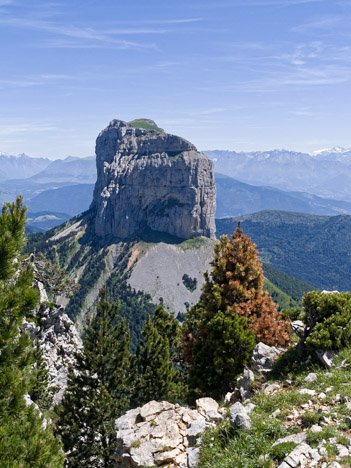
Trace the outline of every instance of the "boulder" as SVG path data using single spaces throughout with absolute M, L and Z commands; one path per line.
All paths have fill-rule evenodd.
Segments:
M 262 373 L 266 373 L 270 372 L 273 368 L 274 362 L 285 350 L 280 348 L 272 347 L 260 342 L 255 346 L 253 353 L 252 362 L 252 366 L 251 364 L 252 369 Z
M 317 379 L 317 374 L 315 373 L 309 373 L 305 379 L 304 378 L 304 382 L 311 383 L 316 381 Z
M 252 422 L 251 424 L 251 419 L 247 412 L 246 408 L 239 402 L 237 402 L 229 408 L 229 418 L 232 425 L 235 429 L 247 429 L 251 428 Z
M 241 413 L 237 414 L 234 420 L 233 425 L 235 429 L 250 429 L 252 425 L 251 419 L 249 415 L 246 413 Z
M 196 444 L 197 439 L 205 430 L 207 426 L 206 422 L 203 420 L 195 420 L 189 424 L 187 429 L 186 434 L 188 441 L 190 447 L 197 445 Z
M 188 468 L 196 468 L 199 462 L 200 454 L 200 448 L 198 447 L 190 447 L 187 451 L 187 464 Z
M 243 377 L 240 378 L 237 383 L 239 390 L 240 396 L 242 401 L 244 401 L 250 398 L 251 396 L 251 386 L 255 379 L 254 374 L 250 369 L 246 368 L 244 370 Z
M 208 412 L 212 411 L 216 413 L 218 412 L 219 406 L 217 402 L 213 399 L 208 397 L 204 397 L 197 400 L 196 401 L 196 410 L 205 417 L 206 417 Z
M 324 365 L 329 369 L 333 367 L 333 360 L 337 355 L 338 354 L 337 351 L 329 350 L 328 351 L 322 350 L 317 350 L 315 351 L 317 356 Z

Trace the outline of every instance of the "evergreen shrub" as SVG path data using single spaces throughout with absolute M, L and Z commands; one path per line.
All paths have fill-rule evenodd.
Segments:
M 300 348 L 331 350 L 338 350 L 351 345 L 351 293 L 347 292 L 331 294 L 326 294 L 318 291 L 314 291 L 306 294 L 303 299 L 304 311 L 304 322 L 306 326 L 305 333 L 300 344 Z

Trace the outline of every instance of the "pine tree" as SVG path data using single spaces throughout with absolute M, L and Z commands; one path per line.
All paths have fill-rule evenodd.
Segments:
M 170 358 L 174 363 L 179 363 L 180 358 L 181 354 L 181 341 L 182 333 L 181 328 L 177 319 L 173 315 L 169 313 L 161 306 L 157 306 L 154 312 L 152 319 L 152 323 L 155 327 L 160 335 L 168 339 Z
M 219 397 L 232 388 L 236 377 L 242 370 L 244 365 L 250 360 L 256 341 L 262 341 L 270 345 L 287 345 L 290 337 L 290 326 L 279 314 L 273 301 L 263 289 L 263 276 L 262 269 L 255 246 L 239 227 L 230 238 L 223 235 L 215 247 L 211 275 L 206 273 L 201 297 L 198 305 L 192 308 L 187 315 L 184 325 L 184 355 L 190 366 L 189 384 L 194 391 Z
M 61 405 L 58 409 L 58 431 L 61 435 L 66 453 L 66 467 L 113 467 L 115 463 L 113 459 L 113 455 L 116 449 L 114 422 L 129 406 L 130 394 L 133 383 L 133 374 L 131 370 L 130 336 L 125 320 L 118 320 L 118 303 L 109 303 L 106 298 L 105 291 L 101 291 L 100 297 L 95 316 L 87 322 L 83 339 L 84 350 L 76 354 L 77 362 L 75 369 L 70 371 L 68 385 Z
M 179 331 L 179 325 L 175 323 L 176 319 L 170 316 L 162 307 L 158 307 L 155 312 L 153 319 L 148 316 L 142 335 L 142 339 L 136 355 L 138 377 L 136 400 L 137 404 L 143 404 L 151 400 L 175 402 L 181 397 L 184 392 L 184 386 L 179 369 L 175 369 L 175 364 L 171 361 L 170 352 L 174 358 L 177 354 Z
M 38 292 L 32 287 L 33 279 L 33 272 L 30 265 L 22 265 L 19 261 L 20 253 L 25 243 L 24 229 L 26 209 L 22 207 L 22 198 L 18 197 L 16 203 L 9 203 L 4 205 L 0 217 L 0 466 L 8 467 L 16 466 L 63 467 L 63 455 L 60 446 L 54 438 L 50 426 L 44 429 L 43 421 L 33 404 L 26 404 L 25 396 L 30 392 L 36 381 L 32 371 L 34 360 L 32 341 L 27 334 L 19 332 L 24 319 L 30 316 L 38 301 Z
M 46 362 L 43 357 L 39 342 L 37 342 L 34 351 L 34 359 L 35 361 L 32 367 L 33 373 L 35 378 L 33 387 L 29 390 L 29 395 L 32 401 L 39 407 L 41 411 L 48 411 L 51 409 L 53 402 L 53 396 L 54 388 L 49 386 L 49 371 Z

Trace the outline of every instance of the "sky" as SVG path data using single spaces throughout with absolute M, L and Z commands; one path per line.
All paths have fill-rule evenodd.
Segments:
M 58 1 L 0 0 L 0 151 L 15 154 L 24 152 L 30 156 L 56 158 L 93 155 L 96 136 L 114 118 L 128 121 L 137 118 L 150 118 L 167 131 L 187 138 L 201 150 L 222 149 L 241 151 L 267 150 L 277 148 L 307 152 L 335 146 L 350 147 L 351 49 L 351 0 L 135 0 L 131 2 L 116 0 L 80 0 Z

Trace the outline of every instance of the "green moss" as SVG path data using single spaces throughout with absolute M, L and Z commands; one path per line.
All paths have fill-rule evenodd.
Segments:
M 133 441 L 130 446 L 132 448 L 139 448 L 141 444 L 140 440 L 138 439 L 134 441 Z

